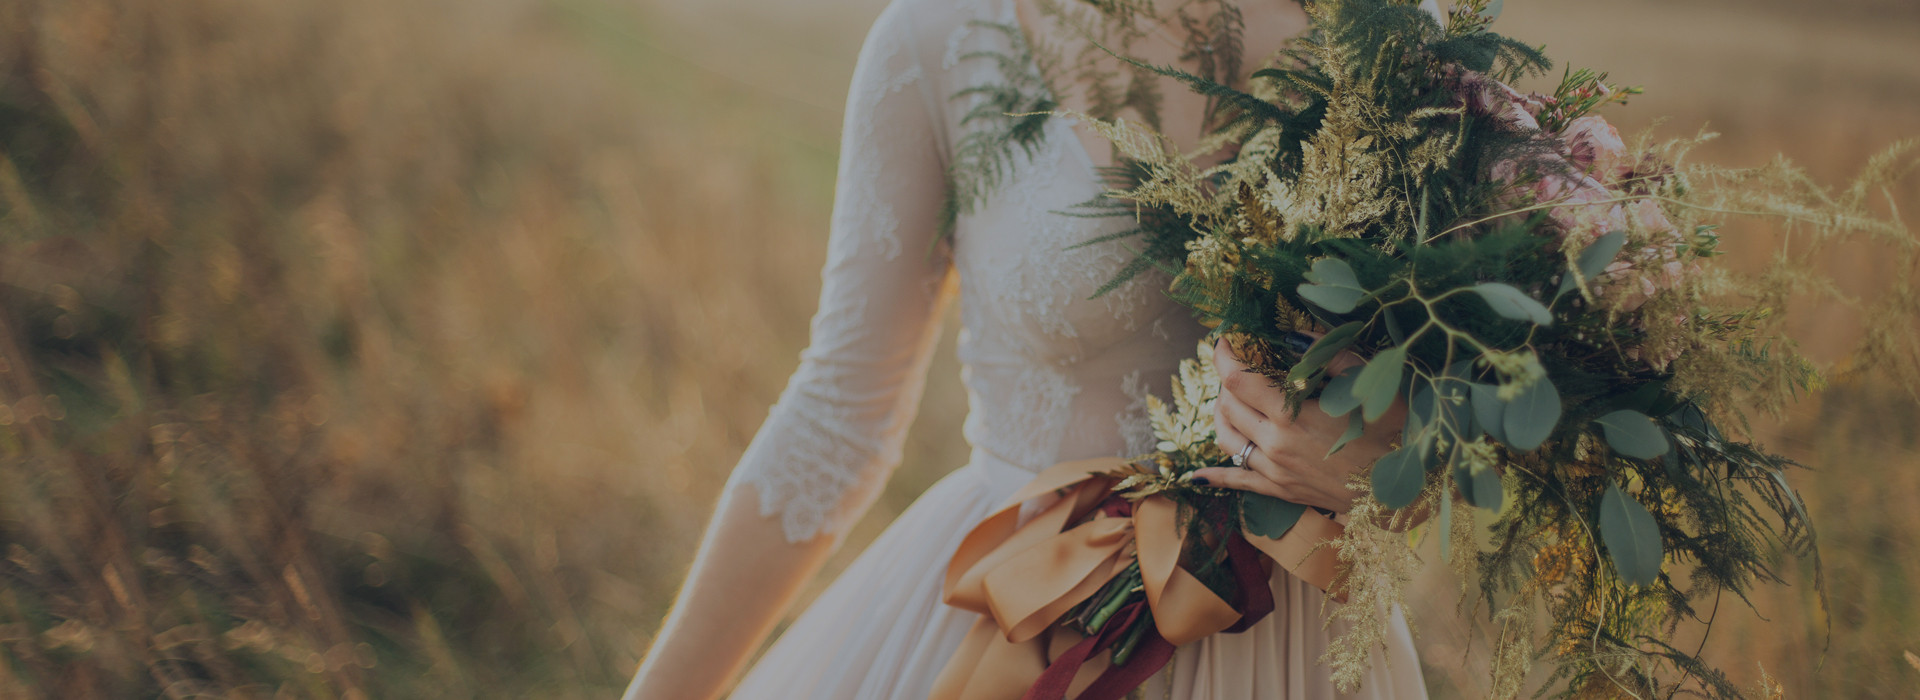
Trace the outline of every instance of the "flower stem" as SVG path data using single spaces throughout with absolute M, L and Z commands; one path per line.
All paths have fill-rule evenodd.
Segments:
M 1148 627 L 1154 624 L 1150 611 L 1141 615 L 1134 621 L 1133 627 L 1129 630 L 1121 643 L 1115 647 L 1111 657 L 1113 666 L 1122 666 L 1129 660 Z

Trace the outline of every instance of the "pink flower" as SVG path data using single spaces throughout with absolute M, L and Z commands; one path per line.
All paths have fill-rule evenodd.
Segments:
M 1683 241 L 1675 232 L 1673 226 L 1655 201 L 1651 199 L 1639 199 L 1632 202 L 1629 207 L 1632 221 L 1641 231 L 1654 235 L 1656 239 L 1670 239 L 1675 246 Z
M 1679 285 L 1685 273 L 1677 251 L 1682 239 L 1656 201 L 1642 198 L 1624 201 L 1626 194 L 1609 188 L 1593 176 L 1566 172 L 1552 155 L 1536 160 L 1537 167 L 1549 171 L 1509 198 L 1514 205 L 1548 204 L 1547 217 L 1561 241 L 1584 246 L 1609 233 L 1632 230 L 1651 241 L 1639 250 L 1625 251 L 1593 282 L 1595 293 L 1608 305 L 1626 312 L 1636 311 L 1660 290 Z M 1513 183 L 1522 178 L 1521 165 L 1509 160 L 1491 166 L 1489 176 L 1495 181 Z
M 1541 178 L 1533 188 L 1536 201 L 1555 205 L 1548 211 L 1548 217 L 1561 231 L 1562 239 L 1574 241 L 1582 245 L 1613 231 L 1626 228 L 1628 220 L 1627 210 L 1618 202 L 1610 201 L 1618 198 L 1618 194 L 1610 191 L 1594 178 L 1585 175 L 1570 177 L 1558 174 L 1549 174 Z
M 1683 239 L 1656 200 L 1649 198 L 1673 172 L 1672 165 L 1651 155 L 1632 161 L 1617 130 L 1601 117 L 1590 116 L 1572 120 L 1557 136 L 1559 151 L 1495 163 L 1487 170 L 1490 181 L 1508 185 L 1498 199 L 1500 205 L 1514 208 L 1543 207 L 1557 243 L 1584 246 L 1613 231 L 1630 231 L 1641 246 L 1623 251 L 1588 285 L 1599 303 L 1630 316 L 1630 323 L 1643 330 L 1659 321 L 1638 312 L 1661 291 L 1679 287 L 1692 272 L 1682 261 L 1679 250 Z M 1538 129 L 1536 116 L 1546 99 L 1524 95 L 1487 77 L 1468 72 L 1459 77 L 1460 93 L 1470 111 L 1489 116 L 1508 129 Z M 1659 372 L 1676 360 L 1683 347 L 1628 347 L 1628 356 Z M 1670 320 L 1677 325 L 1689 323 L 1683 313 Z
M 1559 135 L 1566 149 L 1568 162 L 1575 167 L 1604 182 L 1615 182 L 1632 170 L 1632 164 L 1627 163 L 1627 149 L 1617 130 L 1603 118 L 1598 116 L 1585 116 L 1571 121 Z
M 1611 231 L 1625 229 L 1628 221 L 1627 211 L 1617 202 L 1609 201 L 1619 197 L 1593 177 L 1573 171 L 1561 157 L 1550 155 L 1530 156 L 1524 164 L 1513 160 L 1499 161 L 1489 168 L 1489 177 L 1492 181 L 1509 184 L 1519 183 L 1532 172 L 1537 177 L 1524 187 L 1510 187 L 1500 198 L 1502 205 L 1518 208 L 1534 205 L 1548 205 L 1547 216 L 1557 230 L 1561 240 L 1574 240 L 1582 245 Z
M 1524 94 L 1507 85 L 1478 72 L 1461 70 L 1457 76 L 1456 94 L 1463 100 L 1470 113 L 1490 117 L 1509 130 L 1540 130 L 1537 117 L 1548 105 L 1551 99 L 1536 93 Z
M 1635 311 L 1660 290 L 1677 287 L 1688 273 L 1679 257 L 1681 238 L 1656 202 L 1644 198 L 1630 203 L 1626 208 L 1634 227 L 1642 234 L 1650 237 L 1650 242 L 1636 251 L 1627 252 L 1608 266 L 1599 281 L 1599 294 L 1622 311 Z

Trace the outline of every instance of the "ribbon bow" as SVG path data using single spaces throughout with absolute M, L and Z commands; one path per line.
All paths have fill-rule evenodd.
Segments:
M 1042 472 L 967 535 L 952 558 L 944 582 L 944 602 L 983 615 L 938 678 L 930 700 L 1059 700 L 1075 692 L 1081 700 L 1108 700 L 1121 697 L 1166 663 L 1174 648 L 1218 632 L 1244 630 L 1273 609 L 1265 558 L 1321 589 L 1328 590 L 1336 580 L 1337 556 L 1319 543 L 1339 537 L 1344 528 L 1309 508 L 1281 538 L 1271 539 L 1242 530 L 1227 541 L 1229 561 L 1242 584 L 1242 606 L 1236 608 L 1179 565 L 1186 534 L 1178 525 L 1178 504 L 1157 494 L 1115 509 L 1111 475 L 1135 468 L 1124 458 L 1103 458 L 1058 464 Z M 1086 637 L 1056 624 L 1064 614 L 1098 591 L 1129 565 L 1129 559 L 1138 560 L 1147 605 L 1128 604 L 1094 637 Z M 1153 624 L 1128 662 L 1116 668 L 1101 652 L 1115 646 L 1121 633 L 1150 608 Z M 1027 501 L 1059 490 L 1066 493 L 1024 525 L 1019 524 L 1020 506 Z

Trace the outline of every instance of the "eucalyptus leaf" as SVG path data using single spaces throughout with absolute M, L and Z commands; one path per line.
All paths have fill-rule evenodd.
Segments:
M 1382 457 L 1374 464 L 1371 478 L 1375 497 L 1389 508 L 1403 508 L 1413 503 L 1424 487 L 1426 471 L 1424 460 L 1420 454 L 1425 445 L 1412 444 L 1403 446 Z
M 1331 313 L 1344 314 L 1353 311 L 1361 298 L 1365 297 L 1365 291 L 1322 285 L 1302 284 L 1298 286 L 1297 291 L 1301 298 Z
M 1493 512 L 1497 514 L 1503 506 L 1504 491 L 1499 474 L 1493 469 L 1483 469 L 1476 473 L 1469 468 L 1459 467 L 1454 470 L 1455 479 L 1463 495 L 1470 504 Z
M 1364 324 L 1360 322 L 1350 322 L 1333 328 L 1315 342 L 1295 365 L 1289 371 L 1287 376 L 1291 379 L 1304 380 L 1320 370 L 1338 354 L 1352 345 Z
M 1561 400 L 1557 390 L 1549 379 L 1541 377 L 1523 389 L 1504 409 L 1503 426 L 1506 438 L 1503 442 L 1518 450 L 1529 451 L 1538 448 L 1553 431 L 1562 414 Z
M 1505 430 L 1505 414 L 1508 404 L 1498 399 L 1498 388 L 1493 385 L 1472 382 L 1469 386 L 1470 401 L 1476 423 L 1496 441 L 1505 444 L 1509 443 Z
M 1602 426 L 1605 440 L 1616 452 L 1637 459 L 1652 459 L 1668 453 L 1671 447 L 1665 433 L 1647 416 L 1637 411 L 1619 410 L 1605 415 L 1594 421 Z
M 1359 373 L 1350 371 L 1332 378 L 1321 392 L 1318 406 L 1329 416 L 1338 416 L 1347 415 L 1360 406 L 1360 398 L 1353 393 L 1352 388 Z
M 1356 275 L 1348 263 L 1338 258 L 1326 257 L 1313 262 L 1310 269 L 1304 276 L 1311 282 L 1333 286 L 1360 288 Z
M 1472 406 L 1468 398 L 1468 382 L 1444 376 L 1430 382 L 1422 394 L 1417 394 L 1413 403 L 1428 414 L 1422 418 L 1429 422 L 1437 422 L 1445 427 L 1446 431 L 1462 440 L 1470 440 L 1477 436 Z
M 1562 295 L 1577 287 L 1579 282 L 1593 280 L 1599 276 L 1618 254 L 1626 241 L 1626 231 L 1613 231 L 1594 240 L 1582 250 L 1575 266 L 1578 276 L 1578 280 L 1571 274 L 1564 276 L 1555 296 Z
M 1326 456 L 1331 457 L 1346 445 L 1364 433 L 1365 421 L 1360 413 L 1350 411 L 1348 415 L 1350 419 L 1348 427 L 1330 449 Z
M 1371 359 L 1360 372 L 1353 385 L 1352 393 L 1361 398 L 1366 420 L 1371 421 L 1378 419 L 1391 406 L 1398 391 L 1403 372 L 1407 346 L 1397 346 L 1380 352 Z
M 1552 321 L 1551 312 L 1542 304 L 1517 288 L 1503 283 L 1490 282 L 1475 285 L 1467 289 L 1477 294 L 1498 314 L 1509 319 L 1528 321 L 1541 326 L 1550 326 Z
M 1278 539 L 1291 529 L 1305 511 L 1305 506 L 1262 494 L 1250 492 L 1240 492 L 1240 501 L 1242 521 L 1246 529 L 1253 534 L 1274 539 Z
M 1678 399 L 1666 391 L 1668 380 L 1657 380 L 1643 384 L 1637 388 L 1623 400 L 1616 400 L 1616 405 L 1620 408 L 1636 410 L 1651 416 L 1665 415 L 1672 412 L 1677 406 Z
M 1427 425 L 1424 419 L 1418 412 L 1409 410 L 1406 414 L 1405 422 L 1402 431 L 1403 444 L 1411 445 L 1416 443 L 1424 445 L 1431 445 L 1435 434 L 1427 430 Z
M 1610 484 L 1600 504 L 1600 531 L 1616 569 L 1623 581 L 1632 585 L 1647 585 L 1655 582 L 1660 572 L 1663 556 L 1661 536 L 1656 522 L 1646 508 L 1619 488 L 1618 484 Z
M 1343 260 L 1329 257 L 1315 261 L 1305 277 L 1312 284 L 1302 284 L 1296 289 L 1302 298 L 1332 313 L 1341 314 L 1351 312 L 1368 292 L 1359 282 L 1350 265 Z
M 1504 4 L 1503 0 L 1490 0 L 1485 7 L 1479 14 L 1489 22 L 1497 19 L 1502 12 Z
M 1438 410 L 1436 399 L 1437 395 L 1433 389 L 1432 383 L 1416 376 L 1412 381 L 1413 390 L 1411 399 L 1408 406 L 1410 414 L 1419 418 L 1423 423 L 1432 421 L 1432 417 Z
M 1576 265 L 1585 279 L 1597 278 L 1612 262 L 1626 243 L 1627 233 L 1623 230 L 1616 230 L 1603 235 L 1591 242 L 1583 249 Z

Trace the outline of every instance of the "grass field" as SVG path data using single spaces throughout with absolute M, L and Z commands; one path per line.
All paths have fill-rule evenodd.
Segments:
M 606 698 L 624 685 L 672 596 L 724 478 L 796 362 L 819 282 L 840 111 L 858 42 L 882 3 L 357 0 L 15 0 L 0 7 L 0 698 Z M 1504 30 L 1649 91 L 1615 121 L 1684 136 L 1704 121 L 1723 134 L 1699 155 L 1725 165 L 1755 165 L 1781 151 L 1833 184 L 1894 138 L 1920 136 L 1920 10 L 1911 0 L 1514 1 Z M 1749 687 L 1764 668 L 1796 698 L 1913 698 L 1920 674 L 1902 653 L 1920 645 L 1920 411 L 1911 397 L 1861 382 L 1837 387 L 1760 429 L 1770 443 L 1811 466 L 1798 476 L 1822 535 L 1830 606 L 1820 607 L 1802 563 L 1783 562 L 1793 584 L 1754 599 L 1769 623 L 1729 602 L 1715 623 L 1712 658 Z M 958 427 L 965 410 L 948 334 L 899 473 L 830 567 L 838 569 L 924 488 L 965 458 Z M 1480 697 L 1483 630 L 1454 612 L 1454 585 L 1438 573 L 1420 583 L 1419 644 L 1436 697 Z M 1795 310 L 1795 332 L 1818 359 L 1836 363 L 1870 319 L 1811 302 Z M 1848 292 L 1871 296 L 1891 272 L 1876 250 L 1848 250 L 1807 261 L 1833 272 Z M 1760 229 L 1726 239 L 1749 265 L 1769 254 L 1776 239 Z M 1920 184 L 1895 192 L 1905 211 L 1920 211 Z

